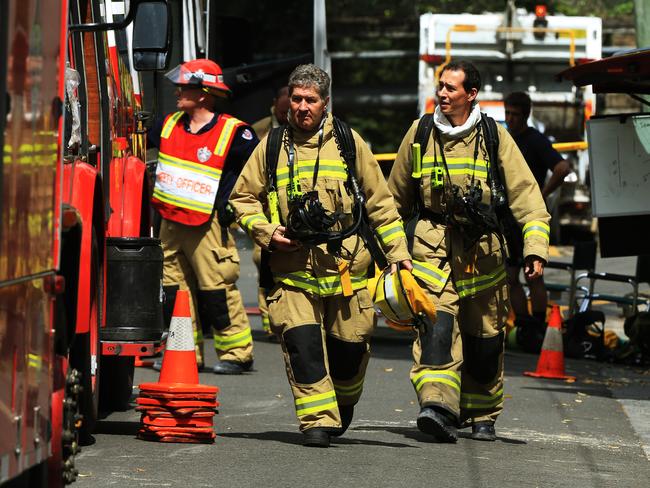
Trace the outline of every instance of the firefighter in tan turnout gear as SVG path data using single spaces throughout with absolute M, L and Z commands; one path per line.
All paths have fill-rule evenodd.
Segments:
M 361 396 L 369 352 L 369 339 L 375 324 L 373 305 L 367 289 L 367 271 L 372 260 L 355 228 L 361 209 L 365 209 L 370 225 L 378 236 L 388 261 L 396 270 L 398 262 L 410 270 L 410 264 L 403 227 L 379 167 L 369 149 L 358 134 L 340 128 L 338 119 L 327 113 L 330 80 L 327 73 L 313 65 L 300 65 L 289 77 L 290 105 L 289 126 L 274 130 L 256 148 L 237 181 L 231 199 L 238 221 L 262 248 L 270 251 L 269 265 L 275 284 L 268 297 L 271 327 L 279 335 L 304 445 L 328 447 L 331 435 L 341 435 L 351 423 L 354 406 Z M 342 148 L 353 139 L 355 151 L 342 152 Z
M 258 141 L 250 127 L 230 115 L 215 113 L 216 99 L 230 95 L 230 89 L 224 84 L 220 67 L 211 60 L 197 59 L 180 65 L 165 76 L 177 86 L 177 112 L 167 116 L 159 129 L 152 132 L 151 142 L 160 149 L 152 202 L 162 216 L 160 235 L 164 254 L 163 285 L 166 298 L 165 312 L 169 324 L 176 290 L 190 288 L 194 295 L 196 305 L 192 315 L 201 325 L 196 328 L 199 362 L 202 367 L 202 331 L 207 336 L 214 335 L 215 348 L 220 362 L 213 368 L 216 374 L 239 374 L 251 369 L 253 361 L 253 346 L 250 326 L 236 282 L 239 276 L 239 256 L 228 226 L 234 222 L 234 216 L 227 204 L 229 193 L 242 168 Z
M 503 407 L 503 378 L 504 326 L 509 306 L 509 299 L 505 268 L 504 213 L 510 209 L 524 240 L 525 272 L 529 277 L 541 276 L 548 256 L 550 218 L 536 181 L 511 136 L 499 125 L 482 118 L 476 98 L 481 85 L 480 74 L 470 62 L 449 63 L 443 70 L 437 90 L 438 104 L 434 114 L 415 122 L 404 137 L 388 182 L 399 212 L 408 223 L 406 233 L 413 234 L 413 274 L 429 293 L 437 309 L 437 323 L 420 327 L 413 349 L 414 363 L 410 375 L 421 409 L 417 419 L 418 428 L 441 442 L 456 442 L 458 425 L 472 425 L 472 439 L 492 441 L 496 439 L 494 424 Z M 490 143 L 498 140 L 498 150 Z

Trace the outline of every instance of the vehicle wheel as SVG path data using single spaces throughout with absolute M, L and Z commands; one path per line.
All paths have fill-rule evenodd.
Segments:
M 102 359 L 102 378 L 100 392 L 100 411 L 105 412 L 128 410 L 132 394 L 134 373 L 134 362 L 135 358 L 131 356 L 104 356 Z
M 92 443 L 92 436 L 98 416 L 99 398 L 99 388 L 101 347 L 99 337 L 99 330 L 101 322 L 101 315 L 103 291 L 103 263 L 99 256 L 98 239 L 93 232 L 91 266 L 91 277 L 90 281 L 92 289 L 88 291 L 91 297 L 90 316 L 90 329 L 88 333 L 76 335 L 70 354 L 70 365 L 81 373 L 81 380 L 82 390 L 79 395 L 80 411 L 83 416 L 83 420 L 80 430 L 80 444 Z

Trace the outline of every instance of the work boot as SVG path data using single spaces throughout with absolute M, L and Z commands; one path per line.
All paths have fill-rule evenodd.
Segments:
M 213 368 L 213 373 L 218 374 L 231 375 L 235 375 L 242 374 L 252 370 L 253 360 L 245 362 L 227 361 L 222 361 L 216 364 Z
M 455 422 L 451 415 L 442 409 L 429 407 L 423 407 L 420 412 L 417 418 L 417 425 L 419 430 L 434 437 L 437 442 L 446 443 L 455 443 L 458 437 Z
M 484 421 L 480 422 L 477 422 L 472 425 L 472 431 L 471 438 L 475 440 L 488 441 L 496 441 L 496 435 L 494 426 L 494 422 L 488 421 Z
M 329 431 L 330 436 L 335 437 L 339 437 L 345 433 L 352 421 L 354 412 L 354 405 L 347 405 L 345 406 L 339 406 L 339 410 L 341 421 L 342 426 L 339 428 L 333 429 Z
M 327 428 L 316 427 L 303 431 L 303 445 L 310 447 L 318 447 L 325 448 L 329 447 L 330 443 L 330 434 Z

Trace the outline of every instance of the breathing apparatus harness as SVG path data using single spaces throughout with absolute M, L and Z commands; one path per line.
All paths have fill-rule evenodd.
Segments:
M 444 214 L 436 214 L 425 209 L 420 194 L 419 188 L 422 171 L 421 154 L 425 153 L 434 124 L 432 114 L 425 114 L 419 121 L 412 150 L 413 164 L 412 178 L 416 185 L 416 200 L 413 214 L 406 227 L 406 232 L 410 251 L 412 251 L 415 226 L 421 215 L 434 221 L 459 228 L 470 240 L 475 241 L 485 234 L 494 232 L 501 238 L 510 234 L 513 221 L 506 194 L 498 168 L 498 150 L 499 142 L 496 121 L 482 113 L 475 145 L 473 158 L 475 167 L 477 161 L 481 135 L 484 137 L 489 160 L 487 180 L 491 195 L 490 204 L 482 203 L 482 187 L 473 180 L 466 190 L 452 183 L 439 131 L 435 130 L 434 167 L 432 173 L 432 186 L 446 192 L 451 192 L 448 199 L 447 210 Z M 437 164 L 436 151 L 439 147 L 442 161 L 442 167 Z
M 287 165 L 289 172 L 289 185 L 288 189 L 289 209 L 285 225 L 287 229 L 286 236 L 306 244 L 315 245 L 326 243 L 329 253 L 339 254 L 343 240 L 356 233 L 360 234 L 374 258 L 378 258 L 373 251 L 373 242 L 365 242 L 374 240 L 374 248 L 379 249 L 373 235 L 368 240 L 368 231 L 373 232 L 368 225 L 365 207 L 366 198 L 361 190 L 355 173 L 356 155 L 356 147 L 351 130 L 347 124 L 333 116 L 334 138 L 342 158 L 346 166 L 347 176 L 346 187 L 352 196 L 354 204 L 352 213 L 353 223 L 339 232 L 331 229 L 346 217 L 342 212 L 327 212 L 319 199 L 317 190 L 302 193 L 300 187 L 298 166 L 296 160 L 291 127 L 285 125 L 272 129 L 268 136 L 266 149 L 267 195 L 272 223 L 282 223 L 280 218 L 277 189 L 277 163 L 283 139 L 286 133 L 289 156 Z M 319 129 L 317 157 L 315 163 L 312 188 L 316 188 L 325 120 L 324 118 Z

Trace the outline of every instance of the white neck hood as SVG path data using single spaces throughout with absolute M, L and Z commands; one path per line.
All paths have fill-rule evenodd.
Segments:
M 480 106 L 478 102 L 474 102 L 468 118 L 465 123 L 459 126 L 452 126 L 448 119 L 441 111 L 439 106 L 435 107 L 434 118 L 435 127 L 440 131 L 440 133 L 450 139 L 456 139 L 464 137 L 473 130 L 476 125 L 480 122 L 481 118 Z

